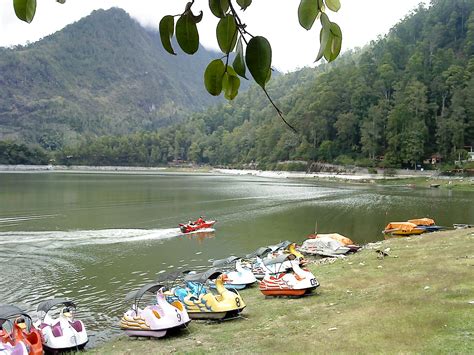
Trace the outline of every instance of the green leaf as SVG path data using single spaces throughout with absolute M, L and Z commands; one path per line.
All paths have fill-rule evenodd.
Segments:
M 331 10 L 335 12 L 337 12 L 341 7 L 340 1 L 338 0 L 325 0 L 327 7 Z
M 328 16 L 323 12 L 321 14 L 321 19 L 320 17 L 321 25 L 324 27 L 322 28 L 326 27 L 329 31 L 329 29 L 331 23 Z
M 176 24 L 176 35 L 177 41 L 179 45 L 184 52 L 188 54 L 194 54 L 198 50 L 199 46 L 199 35 L 196 24 L 193 19 L 191 12 L 180 16 Z
M 324 57 L 328 62 L 331 61 L 332 52 L 331 51 L 331 46 L 333 38 L 331 33 L 329 33 L 329 36 L 328 41 L 324 50 Z
M 176 55 L 176 54 L 173 49 L 171 43 L 171 37 L 173 36 L 174 32 L 174 20 L 173 16 L 167 15 L 162 18 L 159 24 L 159 31 L 162 44 L 165 50 L 171 54 Z
M 244 55 L 243 48 L 242 39 L 239 37 L 236 48 L 236 55 L 233 62 L 233 67 L 236 73 L 240 76 L 246 79 L 247 79 L 246 74 L 246 67 L 244 59 Z
M 314 22 L 318 15 L 319 11 L 318 0 L 301 0 L 298 9 L 298 17 L 300 25 L 307 30 L 310 30 Z
M 222 19 L 229 8 L 229 0 L 209 0 L 209 7 L 211 11 L 215 16 Z
M 203 17 L 203 10 L 202 12 L 201 10 L 199 15 L 194 15 L 191 11 L 191 16 L 195 24 L 199 23 L 199 21 L 200 23 Z
M 238 94 L 238 90 L 240 86 L 240 80 L 237 75 L 233 68 L 229 66 L 228 65 L 227 70 L 224 74 L 222 82 L 222 86 L 224 90 L 224 94 L 225 98 L 229 100 L 233 100 Z
M 210 62 L 205 71 L 204 76 L 204 81 L 206 89 L 211 95 L 216 96 L 220 95 L 222 88 L 223 77 L 225 72 L 225 66 L 221 59 L 217 59 Z
M 272 69 L 270 68 L 267 74 L 267 76 L 265 82 L 266 83 L 268 83 L 270 80 L 272 76 Z
M 323 56 L 328 45 L 330 39 L 331 33 L 329 28 L 325 27 L 322 27 L 320 33 L 320 47 L 319 51 L 315 60 L 315 62 L 319 61 Z
M 234 48 L 237 40 L 237 28 L 234 17 L 229 14 L 220 20 L 217 26 L 216 31 L 217 40 L 220 48 L 223 53 L 227 54 L 231 52 Z
M 338 56 L 341 50 L 342 42 L 342 32 L 340 28 L 336 23 L 332 22 L 331 21 L 330 29 L 332 36 L 332 41 L 330 45 L 330 50 L 331 54 L 329 59 L 327 60 L 330 62 L 336 59 Z
M 250 4 L 251 6 L 252 0 L 237 0 L 237 4 L 240 6 L 242 10 L 246 10 L 248 6 L 249 8 Z
M 28 23 L 30 24 L 34 17 L 36 9 L 36 0 L 13 0 L 14 10 L 16 15 L 19 19 Z
M 263 88 L 265 88 L 266 79 L 269 71 L 271 67 L 272 57 L 272 51 L 271 46 L 267 39 L 261 36 L 257 36 L 252 38 L 249 42 L 246 49 L 246 54 L 245 58 L 247 66 L 252 76 L 257 83 Z

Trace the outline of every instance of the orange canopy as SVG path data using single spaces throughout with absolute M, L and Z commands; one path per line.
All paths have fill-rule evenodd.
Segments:
M 407 221 L 409 222 L 418 225 L 428 226 L 435 225 L 435 221 L 433 219 L 427 218 L 422 218 L 418 219 L 412 219 Z
M 395 230 L 410 231 L 416 228 L 417 226 L 416 224 L 409 222 L 390 222 L 385 228 L 384 232 L 385 231 Z

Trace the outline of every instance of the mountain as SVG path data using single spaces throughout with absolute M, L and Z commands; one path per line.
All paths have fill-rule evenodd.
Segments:
M 274 168 L 279 162 L 290 160 L 321 161 L 384 167 L 412 167 L 426 161 L 451 161 L 467 155 L 466 150 L 474 148 L 474 0 L 432 0 L 429 9 L 421 5 L 392 28 L 389 34 L 374 41 L 361 50 L 347 53 L 332 63 L 280 76 L 269 83 L 268 91 L 289 122 L 298 130 L 297 135 L 289 130 L 276 114 L 275 110 L 258 87 L 252 87 L 233 101 L 221 103 L 204 112 L 194 114 L 185 122 L 153 132 L 117 137 L 107 137 L 65 150 L 65 156 L 74 156 L 72 163 L 88 164 L 157 165 L 175 159 L 220 165 L 232 165 L 259 164 L 259 168 Z
M 113 7 L 109 10 L 99 10 L 58 32 L 30 45 L 16 47 L 12 49 L 0 48 L 0 132 L 0 139 L 13 139 L 26 142 L 39 142 L 43 147 L 53 149 L 75 141 L 80 136 L 91 136 L 109 134 L 124 134 L 140 130 L 149 130 L 181 120 L 186 113 L 199 110 L 219 101 L 205 91 L 202 78 L 205 67 L 217 55 L 201 47 L 195 55 L 188 56 L 181 52 L 176 56 L 169 55 L 162 48 L 158 33 L 142 27 L 123 10 Z

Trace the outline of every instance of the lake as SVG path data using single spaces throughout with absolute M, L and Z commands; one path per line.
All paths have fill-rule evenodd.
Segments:
M 55 296 L 68 297 L 78 302 L 80 316 L 85 322 L 91 335 L 92 346 L 118 332 L 118 320 L 129 305 L 123 302 L 124 295 L 129 291 L 156 279 L 161 272 L 207 267 L 210 259 L 249 253 L 258 247 L 286 240 L 301 242 L 307 234 L 314 232 L 316 223 L 319 233 L 338 232 L 361 244 L 382 239 L 381 231 L 388 222 L 418 217 L 433 217 L 439 225 L 450 226 L 454 223 L 474 223 L 474 193 L 448 190 L 324 183 L 307 180 L 274 179 L 249 176 L 225 176 L 206 174 L 151 173 L 76 173 L 44 172 L 39 173 L 0 173 L 0 303 L 13 303 L 33 312 L 40 301 Z M 215 234 L 205 236 L 182 236 L 177 228 L 178 224 L 201 216 L 217 220 Z

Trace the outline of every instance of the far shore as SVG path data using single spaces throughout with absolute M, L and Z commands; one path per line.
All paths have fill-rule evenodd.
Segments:
M 47 173 L 54 172 L 99 173 L 144 173 L 148 174 L 163 173 L 181 173 L 186 174 L 190 173 L 244 176 L 251 176 L 280 179 L 302 179 L 318 181 L 345 183 L 379 184 L 386 185 L 401 185 L 409 187 L 452 188 L 458 188 L 466 190 L 474 190 L 474 177 L 450 176 L 442 176 L 437 170 L 394 170 L 393 174 L 387 175 L 381 170 L 375 174 L 368 173 L 367 169 L 359 168 L 354 173 L 326 172 L 314 172 L 308 173 L 300 171 L 272 171 L 245 169 L 214 168 L 210 166 L 190 166 L 146 167 L 124 166 L 80 166 L 74 165 L 70 166 L 60 165 L 0 165 L 0 173 L 43 172 Z

